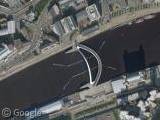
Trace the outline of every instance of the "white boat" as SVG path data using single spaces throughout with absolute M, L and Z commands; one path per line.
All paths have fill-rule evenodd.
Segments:
M 145 20 L 142 18 L 138 19 L 134 22 L 138 24 L 139 23 L 143 22 Z
M 151 19 L 155 17 L 155 15 L 148 15 L 143 18 L 146 20 Z
M 132 22 L 128 22 L 128 25 L 132 25 Z

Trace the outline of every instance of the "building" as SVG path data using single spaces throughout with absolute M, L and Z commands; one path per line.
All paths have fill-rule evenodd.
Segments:
M 35 18 L 35 14 L 32 10 L 31 12 L 27 14 L 26 18 L 29 22 L 33 22 Z
M 62 36 L 65 32 L 62 25 L 60 21 L 58 21 L 51 26 L 53 30 L 53 32 L 59 36 Z
M 132 115 L 131 114 L 130 116 L 128 111 L 120 111 L 120 115 L 119 115 L 121 120 L 141 120 L 141 119 Z
M 54 18 L 60 16 L 61 14 L 61 12 L 58 6 L 56 5 L 57 4 L 53 5 L 49 12 Z
M 64 29 L 66 34 L 70 33 L 76 29 L 76 25 L 73 17 L 72 16 L 68 16 L 68 17 L 61 19 L 61 23 Z
M 101 18 L 104 23 L 106 23 L 110 21 L 111 19 L 110 11 L 107 0 L 101 0 L 101 8 L 102 14 L 102 18 Z
M 89 24 L 90 26 L 90 23 L 87 12 L 85 11 L 87 10 L 82 10 L 84 11 L 80 11 L 80 12 L 76 14 L 76 17 L 79 29 L 86 28 Z
M 126 9 L 127 8 L 127 4 L 126 1 L 128 0 L 107 0 L 110 12 L 114 12 L 119 10 Z M 133 1 L 131 0 L 130 0 L 128 1 Z
M 61 0 L 58 2 L 60 9 L 61 9 L 63 13 L 70 11 L 73 11 L 71 12 L 76 11 L 77 11 L 82 9 L 88 6 L 87 0 Z
M 123 75 L 120 77 L 119 77 L 118 81 L 117 79 L 112 81 L 112 86 L 114 93 L 119 94 L 125 91 L 134 89 L 135 88 L 140 87 L 146 85 L 150 85 L 152 83 L 150 73 L 151 72 L 150 69 L 145 69 L 147 70 L 136 72 L 131 74 Z
M 63 106 L 63 102 L 61 101 L 57 101 L 55 102 L 54 102 L 39 108 L 38 111 L 39 111 L 43 114 L 48 114 L 61 110 Z
M 0 60 L 2 60 L 6 58 L 12 51 L 9 49 L 7 45 L 3 44 L 4 45 L 0 45 Z
M 5 1 L 9 6 L 11 8 L 17 8 L 21 6 L 22 5 L 22 1 L 20 0 L 5 0 Z
M 63 34 L 68 34 L 72 32 L 77 28 L 73 17 L 71 16 L 67 16 L 69 17 L 66 17 L 62 19 L 61 20 L 56 22 L 56 23 L 52 25 L 53 31 L 55 33 L 60 36 L 65 35 Z
M 126 0 L 127 5 L 130 7 L 142 5 L 143 1 L 144 0 Z
M 87 28 L 88 26 L 92 26 L 92 22 L 93 23 L 99 20 L 100 18 L 101 17 L 99 12 L 95 4 L 91 4 L 93 5 L 86 7 L 86 9 L 81 11 L 76 14 L 77 23 L 80 30 L 83 29 Z
M 16 28 L 15 21 L 8 21 L 7 24 L 7 28 L 0 30 L 0 36 L 2 36 L 10 34 L 14 34 L 16 32 Z
M 117 101 L 118 105 L 125 105 L 127 103 L 131 103 L 139 99 L 140 97 L 138 92 L 136 93 L 130 94 L 126 96 L 118 98 L 117 97 Z
M 126 90 L 126 85 L 123 83 L 125 83 L 125 79 L 121 78 L 121 79 L 116 80 L 111 83 L 112 85 L 112 86 L 114 93 L 118 94 L 119 93 L 123 91 L 124 90 Z
M 33 109 L 28 112 L 33 113 L 35 113 L 29 116 L 25 116 L 25 120 L 37 119 L 35 118 L 40 119 L 38 118 L 44 115 L 47 115 L 61 110 L 63 107 L 63 101 L 60 100 L 52 103 L 50 103 L 45 105 L 37 109 L 38 108 L 34 109 Z
M 96 21 L 98 21 L 100 18 L 101 17 L 99 12 L 95 4 L 91 4 L 93 5 L 86 7 L 87 15 L 88 13 L 88 18 L 89 18 L 91 22 Z

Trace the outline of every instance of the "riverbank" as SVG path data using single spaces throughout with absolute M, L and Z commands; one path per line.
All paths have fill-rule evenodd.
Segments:
M 150 9 L 147 9 L 139 11 L 124 14 L 120 16 L 112 18 L 110 22 L 106 24 L 100 26 L 100 29 L 86 36 L 79 35 L 78 37 L 78 41 L 81 42 L 85 41 L 99 34 L 115 28 L 119 26 L 121 26 L 130 22 L 138 18 L 151 14 L 159 13 L 160 12 L 160 8 L 154 8 Z M 7 71 L 0 73 L 0 79 L 1 81 L 8 77 L 25 69 L 30 66 L 40 62 L 54 55 L 59 53 L 59 52 L 63 51 L 68 48 L 72 46 L 72 42 L 70 41 L 66 42 L 68 43 L 63 43 L 63 44 L 52 47 L 39 55 L 34 57 L 33 58 L 28 60 L 21 64 L 19 64 L 13 67 Z
M 78 91 L 85 84 L 89 82 L 89 77 L 86 65 L 81 55 L 77 52 L 72 52 L 68 54 L 67 53 L 69 49 L 67 49 L 40 62 L 27 68 L 22 71 L 15 74 L 2 81 L 0 85 L 0 98 L 1 108 L 7 107 L 15 109 L 26 109 L 35 106 L 39 105 L 43 105 L 46 103 L 60 99 L 65 96 L 69 95 Z M 107 31 L 96 36 L 88 40 L 83 42 L 83 44 L 95 50 L 100 57 L 102 61 L 103 65 L 103 69 L 101 77 L 99 84 L 103 83 L 115 78 L 120 75 L 127 73 L 128 69 L 134 71 L 138 71 L 156 64 L 160 64 L 160 53 L 159 55 L 160 48 L 159 46 L 160 42 L 159 40 L 160 36 L 159 32 L 160 24 L 160 16 L 159 14 L 153 18 L 140 23 L 136 23 L 137 20 L 130 25 L 127 24 L 123 26 L 116 29 Z M 90 67 L 93 71 L 93 77 L 95 77 L 97 70 L 97 62 L 94 57 L 89 59 Z M 84 53 L 88 57 L 92 54 Z

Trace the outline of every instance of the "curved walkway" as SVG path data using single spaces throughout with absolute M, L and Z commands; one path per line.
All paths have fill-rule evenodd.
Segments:
M 85 61 L 86 62 L 89 73 L 90 83 L 92 85 L 97 85 L 100 79 L 102 71 L 102 62 L 98 54 L 92 49 L 84 45 L 80 44 L 79 44 L 76 46 L 79 52 L 82 56 Z M 81 49 L 82 49 L 92 54 L 96 59 L 98 63 L 98 71 L 95 79 L 93 82 L 91 70 L 88 62 L 86 57 L 85 56 L 80 50 Z

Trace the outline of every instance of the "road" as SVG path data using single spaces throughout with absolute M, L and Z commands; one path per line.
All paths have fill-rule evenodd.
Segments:
M 10 11 L 12 10 L 8 8 L 1 5 L 0 6 L 0 13 L 7 14 L 5 15 L 9 15 L 13 12 Z
M 14 13 L 12 14 L 15 14 L 15 16 L 20 17 L 21 17 L 21 15 L 25 14 L 27 10 L 28 10 L 30 6 L 35 5 L 41 0 L 32 0 L 28 2 L 23 6 L 22 6 L 16 10 L 12 12 Z

